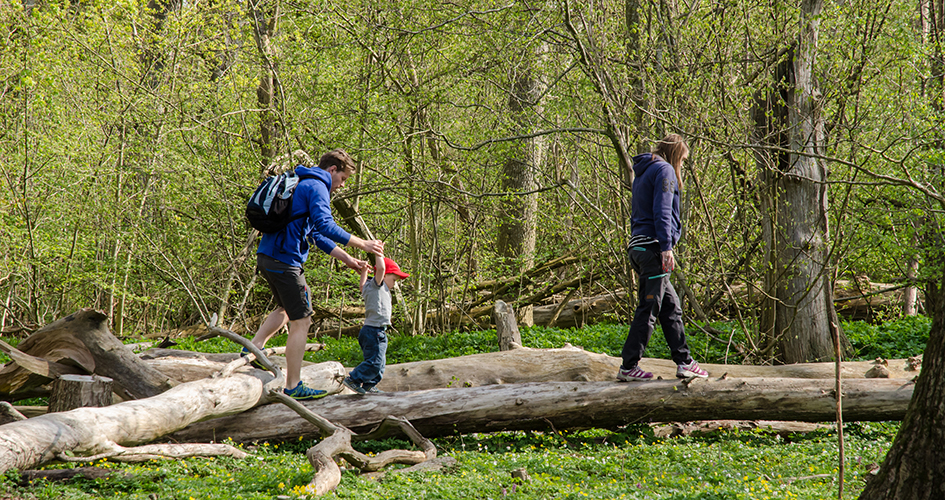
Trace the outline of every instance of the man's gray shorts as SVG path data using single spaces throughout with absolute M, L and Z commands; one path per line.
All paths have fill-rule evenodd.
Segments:
M 285 309 L 290 321 L 298 320 L 312 315 L 311 297 L 309 288 L 304 277 L 304 272 L 302 268 L 289 265 L 263 254 L 257 254 L 257 266 L 256 271 L 265 278 L 274 296 L 276 303 Z

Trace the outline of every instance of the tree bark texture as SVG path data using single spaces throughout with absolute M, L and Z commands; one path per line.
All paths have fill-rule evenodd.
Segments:
M 106 377 L 83 375 L 62 375 L 53 382 L 48 405 L 48 412 L 61 412 L 83 407 L 104 407 L 112 404 L 112 379 Z
M 707 380 L 664 380 L 640 383 L 600 382 L 554 382 L 443 389 L 398 393 L 335 396 L 303 404 L 331 422 L 361 433 L 379 424 L 388 416 L 406 417 L 425 438 L 461 433 L 586 428 L 612 428 L 639 422 L 714 420 L 718 419 L 751 420 L 775 419 L 814 422 L 832 421 L 836 413 L 836 401 L 833 394 L 834 381 L 829 379 L 713 379 Z M 242 414 L 200 422 L 168 436 L 176 442 L 200 442 L 228 437 L 240 442 L 317 436 L 319 430 L 281 405 L 267 405 Z M 858 379 L 845 382 L 844 413 L 846 421 L 887 421 L 901 419 L 912 395 L 913 383 L 907 380 L 887 379 Z
M 939 281 L 930 283 L 926 290 L 927 304 L 932 315 L 932 323 L 929 340 L 924 355 L 924 365 L 915 385 L 914 393 L 899 431 L 877 475 L 869 479 L 859 499 L 864 500 L 929 500 L 945 498 L 945 404 L 945 275 Z
M 520 139 L 513 144 L 503 166 L 502 187 L 505 192 L 514 193 L 503 204 L 504 212 L 498 235 L 497 251 L 510 262 L 518 262 L 517 272 L 527 270 L 533 266 L 537 232 L 536 227 L 538 200 L 536 193 L 527 193 L 535 188 L 537 171 L 543 161 L 546 140 L 543 136 Z M 539 68 L 540 46 L 524 56 L 525 63 L 513 69 L 511 75 L 511 90 L 509 98 L 509 116 L 513 125 L 511 135 L 527 135 L 534 129 L 532 116 L 536 113 L 540 115 L 542 87 Z
M 767 247 L 767 259 L 771 264 L 765 278 L 766 297 L 761 319 L 761 330 L 769 342 L 776 343 L 779 357 L 786 363 L 825 361 L 833 358 L 833 344 L 828 332 L 831 319 L 835 317 L 829 280 L 826 170 L 825 165 L 816 158 L 823 142 L 823 126 L 820 114 L 820 99 L 815 82 L 814 67 L 822 0 L 805 0 L 801 2 L 798 42 L 783 63 L 778 65 L 775 73 L 774 88 L 755 110 L 756 140 L 784 149 L 790 153 L 756 150 L 756 158 L 762 169 L 767 194 L 764 203 L 764 237 Z
M 506 351 L 511 349 L 513 343 L 521 346 L 522 342 L 515 312 L 510 306 L 503 301 L 500 300 L 495 302 L 494 318 L 496 326 L 497 338 L 500 351 Z

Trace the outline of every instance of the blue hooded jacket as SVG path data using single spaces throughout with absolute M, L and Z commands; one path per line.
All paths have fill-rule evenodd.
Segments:
M 680 204 L 680 194 L 675 171 L 669 163 L 651 153 L 645 153 L 633 157 L 633 168 L 635 176 L 632 187 L 631 233 L 635 236 L 639 235 L 651 237 L 659 241 L 661 251 L 671 250 L 679 240 L 681 233 Z
M 314 176 L 314 179 L 301 179 L 294 193 L 292 204 L 292 218 L 307 212 L 309 217 L 302 217 L 294 220 L 278 233 L 263 234 L 257 252 L 266 255 L 291 266 L 301 267 L 308 258 L 310 244 L 308 239 L 313 239 L 317 247 L 327 254 L 334 250 L 336 242 L 345 246 L 352 236 L 335 223 L 330 208 L 330 192 L 332 183 L 331 174 L 324 169 L 299 166 L 294 171 L 301 176 Z

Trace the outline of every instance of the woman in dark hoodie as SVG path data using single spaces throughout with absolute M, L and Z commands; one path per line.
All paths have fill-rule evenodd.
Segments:
M 653 374 L 638 367 L 658 319 L 677 368 L 676 376 L 681 378 L 698 377 L 706 378 L 709 374 L 691 357 L 683 326 L 681 305 L 670 279 L 675 264 L 673 249 L 681 235 L 680 207 L 680 189 L 682 185 L 682 166 L 689 154 L 689 149 L 683 138 L 676 134 L 669 134 L 658 143 L 655 151 L 635 156 L 633 168 L 635 176 L 632 188 L 631 237 L 628 249 L 630 262 L 637 274 L 639 300 L 622 353 L 623 362 L 617 374 L 618 381 L 645 381 L 653 379 Z

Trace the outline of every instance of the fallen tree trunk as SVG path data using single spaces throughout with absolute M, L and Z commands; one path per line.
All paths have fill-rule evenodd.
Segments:
M 228 376 L 208 378 L 181 384 L 157 396 L 124 402 L 102 408 L 80 408 L 66 412 L 50 413 L 0 426 L 0 473 L 11 469 L 24 470 L 55 459 L 70 460 L 64 453 L 69 452 L 87 457 L 134 460 L 138 457 L 183 456 L 189 453 L 204 456 L 210 453 L 206 447 L 143 446 L 132 448 L 125 447 L 148 443 L 200 420 L 237 414 L 268 401 L 267 395 L 270 388 L 281 390 L 284 380 L 264 371 L 246 368 Z M 303 368 L 302 377 L 307 385 L 336 393 L 341 390 L 337 379 L 345 373 L 339 363 L 330 362 Z M 216 450 L 217 454 L 234 454 L 233 450 L 225 447 Z M 208 441 L 215 441 L 212 434 Z
M 63 456 L 67 452 L 85 455 L 94 455 L 123 452 L 122 447 L 151 442 L 164 435 L 203 419 L 239 413 L 266 401 L 263 374 L 272 380 L 271 374 L 254 369 L 250 374 L 240 374 L 179 385 L 154 397 L 129 401 L 102 408 L 79 408 L 66 412 L 48 414 L 0 426 L 0 473 L 11 469 L 24 470 Z
M 790 420 L 812 422 L 832 421 L 835 417 L 834 381 L 827 379 L 727 379 L 694 380 L 668 380 L 639 383 L 597 382 L 556 382 L 429 390 L 405 393 L 385 393 L 362 396 L 337 396 L 304 404 L 330 421 L 358 432 L 377 425 L 388 415 L 398 415 L 409 420 L 422 435 L 430 437 L 476 432 L 493 432 L 507 430 L 541 430 L 596 427 L 613 428 L 632 423 L 707 420 Z M 186 442 L 228 438 L 239 442 L 294 439 L 317 436 L 317 429 L 282 406 L 268 404 L 237 416 L 215 419 L 195 424 L 169 436 L 172 440 Z M 851 379 L 844 382 L 844 421 L 883 421 L 902 419 L 912 394 L 914 384 L 908 380 L 882 379 Z
M 378 389 L 390 392 L 456 387 L 476 387 L 485 385 L 561 381 L 613 381 L 621 362 L 619 358 L 571 347 L 558 349 L 535 349 L 521 348 L 498 352 L 477 354 L 441 359 L 388 365 Z M 187 351 L 163 349 L 147 351 L 146 362 L 176 380 L 189 381 L 201 379 L 221 370 L 224 364 L 235 359 L 237 354 L 204 354 Z M 831 362 L 769 366 L 702 364 L 712 376 L 719 377 L 726 374 L 735 378 L 798 378 L 831 379 L 835 378 L 835 364 Z M 644 358 L 640 365 L 664 379 L 674 379 L 676 366 L 671 360 Z M 907 379 L 918 375 L 911 360 L 889 360 L 886 367 L 889 373 L 887 378 Z M 871 362 L 842 362 L 842 379 L 863 378 L 875 365 Z M 284 358 L 270 356 L 277 365 L 284 366 Z M 324 376 L 312 374 L 311 379 L 321 380 Z M 316 370 L 305 363 L 303 370 Z

